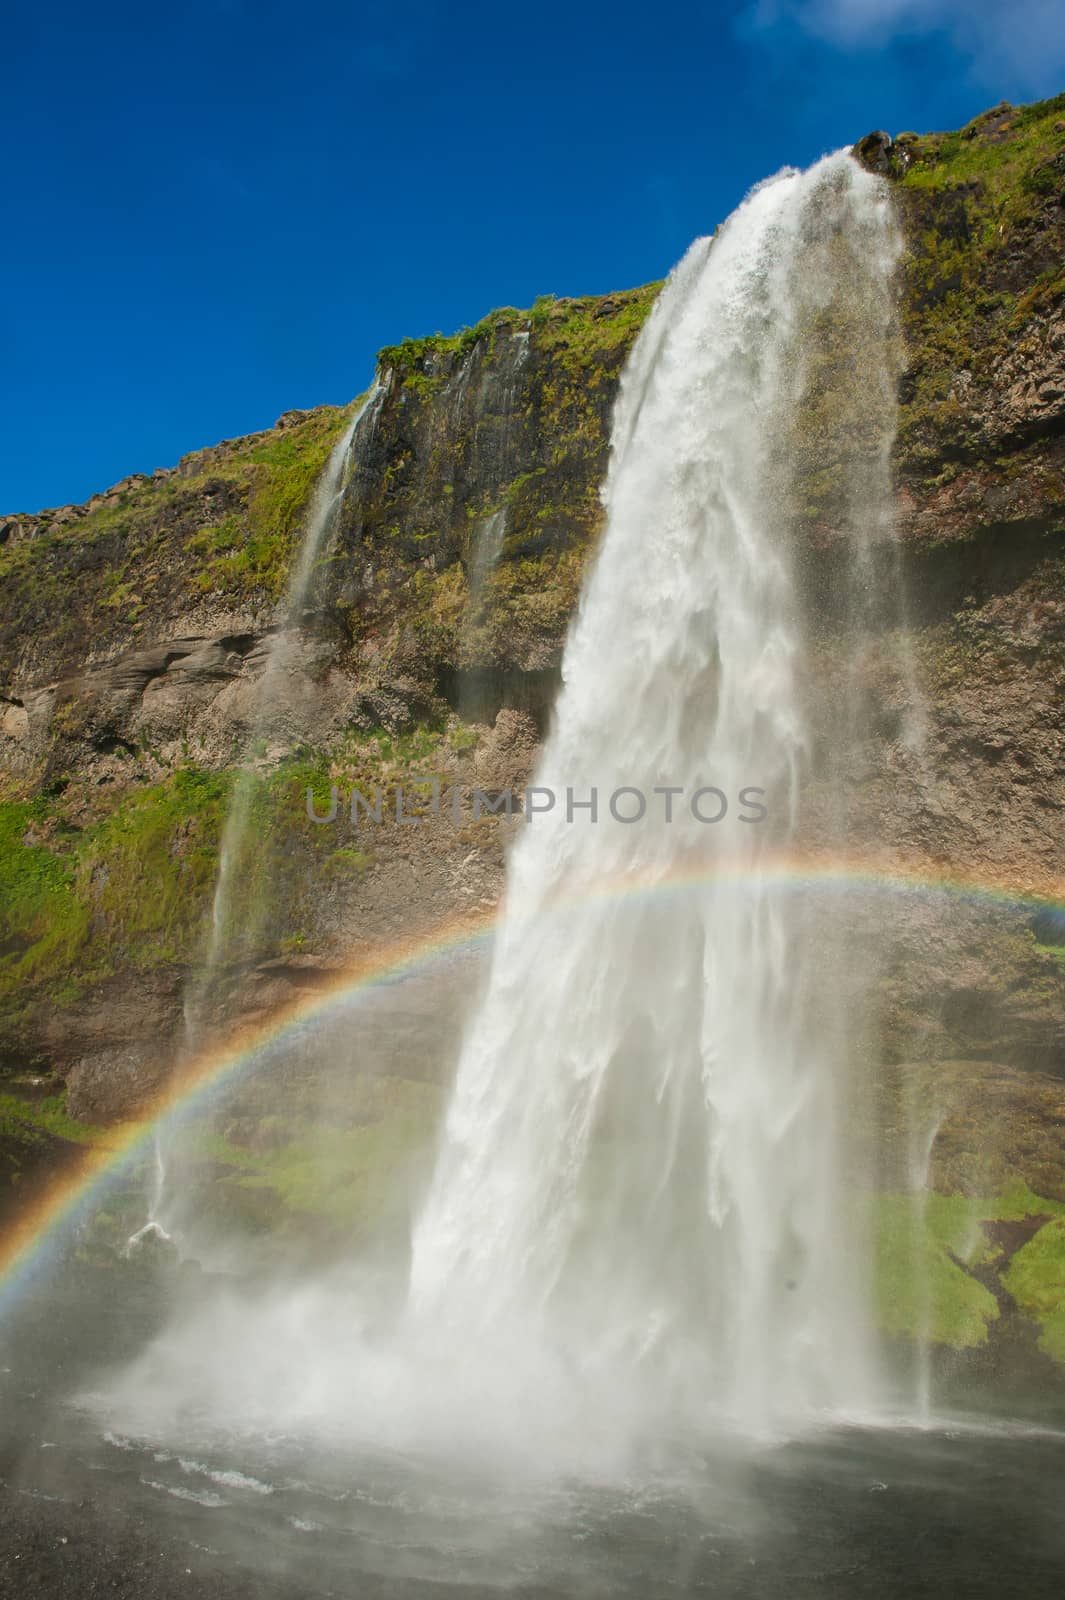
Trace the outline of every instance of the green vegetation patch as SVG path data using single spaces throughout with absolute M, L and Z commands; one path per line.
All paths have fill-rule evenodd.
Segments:
M 246 509 L 197 534 L 187 548 L 210 556 L 196 576 L 197 587 L 203 591 L 260 592 L 276 600 L 282 593 L 306 507 L 333 448 L 350 418 L 351 409 L 317 411 L 291 427 L 236 443 L 221 470 L 223 476 L 247 484 Z
M 1050 1215 L 1056 1218 L 1015 1255 L 1002 1282 L 1024 1311 L 1041 1321 L 1043 1306 L 1057 1308 L 1045 1313 L 1052 1318 L 1060 1312 L 1065 1332 L 1061 1279 L 1055 1251 L 1065 1244 L 1065 1232 L 1055 1234 L 1046 1246 L 1027 1255 L 1049 1229 L 1065 1230 L 1065 1204 L 1036 1195 L 1020 1180 L 993 1197 L 973 1198 L 962 1195 L 886 1193 L 874 1197 L 875 1294 L 878 1322 L 887 1335 L 905 1339 L 928 1338 L 932 1342 L 956 1348 L 972 1348 L 986 1343 L 990 1326 L 1000 1315 L 996 1298 L 971 1270 L 996 1266 L 1002 1254 L 980 1224 Z M 1065 1253 L 1061 1253 L 1060 1270 L 1065 1272 Z
M 637 289 L 595 299 L 539 300 L 530 315 L 530 325 L 535 327 L 538 348 L 554 353 L 563 371 L 572 376 L 581 376 L 595 383 L 605 355 L 626 353 L 643 325 L 662 287 L 661 282 L 653 282 Z
M 189 768 L 179 769 L 168 781 L 131 792 L 111 816 L 92 830 L 79 851 L 77 890 L 89 911 L 96 962 L 110 970 L 124 963 L 141 969 L 179 958 L 200 934 L 217 869 L 219 836 L 230 786 L 230 777 Z
M 70 966 L 83 942 L 88 928 L 88 909 L 74 889 L 75 866 L 71 857 L 57 852 L 48 836 L 53 819 L 48 801 L 40 800 L 0 803 L 0 999 L 39 973 L 57 973 Z
M 69 1143 L 81 1145 L 94 1145 L 107 1137 L 106 1130 L 72 1119 L 66 1112 L 66 1091 L 37 1100 L 30 1099 L 14 1094 L 0 1094 L 0 1137 L 31 1137 L 35 1132 Z
M 1065 99 L 1060 97 L 1019 109 L 995 108 L 954 134 L 900 137 L 897 147 L 907 164 L 899 176 L 898 192 L 910 248 L 905 263 L 904 323 L 910 354 L 910 373 L 900 421 L 900 453 L 912 470 L 927 472 L 952 461 L 993 457 L 996 441 L 984 434 L 975 403 L 1034 315 L 1047 312 L 1065 296 L 1065 275 L 1058 226 L 1046 212 L 1047 198 L 1065 191 Z M 1057 259 L 1054 266 L 1042 267 L 1048 253 Z
M 1055 1360 L 1065 1363 L 1065 1207 L 1044 1207 L 1059 1213 L 1041 1228 L 1013 1257 L 1002 1281 L 1022 1310 L 1040 1326 L 1039 1346 Z
M 103 979 L 123 966 L 144 969 L 184 956 L 201 935 L 217 868 L 218 845 L 230 784 L 229 776 L 184 767 L 162 782 L 119 793 L 100 817 L 81 828 L 69 823 L 62 796 L 42 797 L 32 802 L 0 802 L 0 916 L 5 952 L 0 958 L 0 1006 L 10 1011 L 33 997 L 72 1002 L 86 984 Z
M 907 188 L 934 191 L 975 182 L 985 186 L 1000 203 L 1019 208 L 1025 195 L 1048 195 L 1058 188 L 1051 163 L 1062 146 L 1062 129 L 1054 126 L 1065 118 L 1065 94 L 1018 108 L 1003 107 L 984 112 L 956 132 L 899 138 L 909 159 L 902 181 Z
M 169 611 L 202 593 L 272 604 L 282 595 L 303 515 L 315 483 L 352 412 L 349 408 L 319 408 L 283 428 L 231 441 L 185 458 L 175 473 L 136 480 L 105 502 L 63 521 L 43 512 L 34 536 L 10 539 L 0 550 L 0 579 L 5 595 L 4 619 L 0 627 L 0 674 L 7 675 L 30 636 L 38 658 L 60 662 L 79 657 L 87 635 L 98 645 L 113 639 L 133 644 L 158 609 Z
M 308 1218 L 325 1222 L 346 1240 L 361 1240 L 405 1205 L 413 1185 L 424 1180 L 438 1126 L 442 1091 L 437 1086 L 392 1075 L 357 1077 L 348 1084 L 343 1108 L 334 1108 L 329 1116 L 296 1107 L 225 1126 L 224 1133 L 206 1126 L 186 1128 L 179 1139 L 182 1160 L 205 1166 L 209 1187 L 205 1203 L 236 1226 L 260 1233 L 266 1227 L 282 1236 L 299 1233 Z
M 106 1139 L 106 1130 L 73 1121 L 66 1112 L 65 1091 L 41 1097 L 28 1082 L 21 1086 L 12 1081 L 15 1091 L 0 1094 L 0 1205 L 19 1202 L 17 1187 L 53 1169 L 56 1161 L 76 1156 L 81 1148 L 98 1144 Z
M 966 1251 L 968 1264 L 975 1265 L 986 1256 L 986 1244 L 965 1201 L 954 1205 L 954 1197 L 887 1194 L 878 1196 L 875 1215 L 875 1285 L 878 1325 L 891 1337 L 915 1339 L 921 1337 L 959 1349 L 986 1343 L 989 1324 L 1000 1315 L 996 1299 L 955 1257 Z
M 330 753 L 303 750 L 267 770 L 250 766 L 219 773 L 184 765 L 162 781 L 92 798 L 98 813 L 90 820 L 72 820 L 85 796 L 73 789 L 28 801 L 0 801 L 0 1012 L 11 1018 L 33 1002 L 73 1003 L 85 988 L 122 970 L 146 971 L 170 963 L 196 963 L 205 950 L 218 876 L 223 829 L 229 827 L 232 855 L 222 930 L 227 959 L 263 956 L 302 946 L 305 927 L 312 926 L 324 884 L 351 885 L 373 861 L 368 841 L 311 821 L 306 811 L 309 790 L 318 816 L 327 816 L 333 786 L 346 797 L 355 786 L 369 798 L 380 788 L 384 815 L 393 810 L 396 790 L 417 775 L 446 770 L 476 742 L 477 731 L 453 718 L 438 725 L 420 724 L 404 733 L 351 730 Z
M 531 309 L 523 311 L 510 307 L 496 308 L 476 324 L 446 336 L 440 332 L 383 347 L 377 357 L 381 368 L 390 369 L 416 392 L 425 393 L 451 374 L 455 362 L 441 358 L 463 358 L 479 345 L 485 358 L 492 359 L 498 334 L 529 333 L 540 350 L 556 352 L 564 369 L 587 376 L 604 352 L 627 350 L 642 325 L 662 285 L 656 282 L 634 290 L 601 297 L 559 299 L 552 295 L 541 296 Z

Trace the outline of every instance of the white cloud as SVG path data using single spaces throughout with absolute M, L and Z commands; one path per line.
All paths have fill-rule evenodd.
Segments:
M 1003 92 L 1042 95 L 1065 90 L 1065 0 L 941 0 L 756 0 L 749 17 L 757 31 L 791 20 L 808 33 L 848 51 L 885 48 L 897 40 L 943 34 L 970 64 L 974 75 L 991 87 L 1000 86 Z

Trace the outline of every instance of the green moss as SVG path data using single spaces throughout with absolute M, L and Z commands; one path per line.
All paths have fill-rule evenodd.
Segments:
M 100 820 L 81 830 L 66 825 L 61 798 L 0 803 L 0 921 L 6 953 L 0 958 L 0 1001 L 9 1010 L 38 992 L 69 1003 L 88 982 L 99 980 L 123 965 L 142 969 L 186 955 L 201 933 L 217 866 L 217 847 L 229 785 L 228 777 L 182 768 L 167 781 L 127 792 Z
M 451 374 L 453 363 L 442 358 L 466 356 L 475 346 L 481 345 L 486 358 L 492 359 L 497 333 L 520 331 L 534 333 L 538 349 L 556 353 L 564 370 L 587 377 L 603 354 L 628 348 L 642 324 L 662 284 L 655 283 L 611 296 L 583 299 L 557 299 L 553 296 L 541 296 L 530 311 L 521 311 L 511 307 L 497 308 L 476 324 L 449 335 L 438 333 L 383 347 L 377 356 L 381 368 L 389 368 L 416 392 L 425 394 Z
M 271 1114 L 223 1132 L 186 1127 L 179 1137 L 183 1158 L 216 1169 L 213 1181 L 214 1200 L 231 1217 L 259 1230 L 264 1214 L 273 1219 L 270 1226 L 280 1234 L 301 1229 L 301 1219 L 319 1219 L 332 1225 L 348 1240 L 367 1234 L 397 1204 L 401 1205 L 410 1181 L 426 1168 L 440 1113 L 440 1090 L 433 1085 L 392 1076 L 366 1076 L 352 1081 L 348 1107 L 325 1125 L 290 1109 L 286 1115 Z
M 111 505 L 101 505 L 61 525 L 43 518 L 35 537 L 9 540 L 0 550 L 0 578 L 5 594 L 4 620 L 0 625 L 0 673 L 17 658 L 27 635 L 33 635 L 36 649 L 63 659 L 91 635 L 94 640 L 136 638 L 159 603 L 190 591 L 274 601 L 282 594 L 303 514 L 315 482 L 350 415 L 350 408 L 321 408 L 283 428 L 235 440 L 186 458 L 177 474 L 136 483 Z
M 406 1113 L 401 1111 L 381 1122 L 342 1129 L 316 1129 L 290 1143 L 262 1171 L 240 1178 L 240 1189 L 273 1191 L 286 1211 L 329 1219 L 352 1230 L 356 1237 L 373 1225 L 398 1178 L 400 1165 L 412 1162 L 419 1150 L 426 1151 L 431 1140 L 433 1121 L 417 1103 Z
M 219 839 L 230 785 L 229 777 L 185 767 L 165 782 L 134 791 L 110 818 L 94 829 L 79 853 L 77 889 L 91 913 L 95 963 L 113 969 L 122 963 L 143 969 L 180 958 L 199 939 L 217 871 Z
M 654 281 L 637 289 L 599 299 L 559 300 L 541 322 L 537 340 L 538 348 L 552 354 L 560 369 L 570 376 L 597 383 L 597 370 L 615 366 L 604 359 L 628 350 L 647 317 L 662 285 Z
M 1039 1341 L 1041 1348 L 1054 1359 L 1065 1363 L 1065 1214 L 1059 1214 L 1046 1224 L 1013 1257 L 1004 1279 L 1005 1286 L 1023 1310 L 1039 1324 L 1041 1330 Z M 1065 1212 L 1065 1207 L 1058 1207 L 1059 1213 Z
M 1055 186 L 1039 176 L 1048 160 L 1062 147 L 1061 130 L 1055 127 L 1065 111 L 1065 97 L 1061 96 L 1012 110 L 1003 121 L 994 111 L 983 113 L 958 132 L 928 135 L 908 141 L 910 164 L 902 180 L 907 188 L 928 191 L 975 183 L 984 185 L 994 199 L 1007 206 L 1017 204 L 1023 194 L 1044 195 Z
M 47 801 L 40 799 L 30 802 L 0 803 L 0 999 L 10 996 L 41 973 L 60 972 L 72 962 L 87 932 L 88 910 L 75 892 L 73 863 L 43 841 L 53 821 Z
M 543 656 L 545 647 L 553 654 L 563 637 L 578 600 L 587 559 L 589 541 L 582 541 L 563 549 L 550 549 L 541 555 L 502 561 L 485 583 L 475 605 L 466 617 L 457 652 L 458 664 L 465 667 L 505 664 L 526 655 Z
M 65 1092 L 38 1099 L 17 1093 L 0 1093 L 0 1185 L 17 1185 L 55 1162 L 57 1155 L 73 1156 L 79 1147 L 95 1145 L 107 1139 L 106 1130 L 76 1122 L 66 1113 Z
M 508 306 L 493 311 L 474 325 L 465 327 L 450 335 L 440 333 L 404 340 L 397 344 L 383 347 L 378 354 L 378 364 L 383 369 L 390 369 L 415 393 L 427 395 L 450 374 L 452 363 L 441 358 L 455 357 L 460 360 L 480 344 L 488 358 L 492 357 L 497 332 L 529 327 L 529 315 Z
M 372 861 L 372 854 L 356 847 L 340 847 L 332 852 L 326 859 L 325 870 L 335 876 L 348 877 L 360 874 L 368 868 Z
M 328 811 L 331 787 L 370 795 L 378 786 L 390 811 L 397 787 L 448 764 L 477 738 L 473 731 L 443 723 L 418 725 L 404 733 L 351 731 L 331 752 L 301 751 L 265 773 L 251 768 L 219 773 L 183 766 L 166 779 L 94 799 L 101 814 L 75 828 L 66 810 L 84 802 L 74 790 L 28 801 L 0 802 L 0 1007 L 10 1018 L 35 1001 L 71 1004 L 87 986 L 123 970 L 147 971 L 167 963 L 196 963 L 205 947 L 219 867 L 220 843 L 227 816 L 239 813 L 223 937 L 231 953 L 254 957 L 277 950 L 312 923 L 323 878 L 354 880 L 372 861 L 367 849 L 310 820 L 305 807 L 310 790 L 319 817 Z M 265 907 L 274 907 L 267 927 Z
M 929 471 L 946 461 L 979 457 L 988 445 L 973 423 L 973 403 L 1032 316 L 1051 308 L 1065 292 L 1065 273 L 1059 265 L 1048 269 L 1020 296 L 1011 287 L 1028 240 L 1039 232 L 1047 195 L 1065 182 L 1062 163 L 1065 140 L 1060 100 L 1049 100 L 1003 115 L 987 112 L 958 133 L 911 139 L 905 144 L 910 164 L 897 185 L 910 248 L 905 263 L 904 321 L 910 352 L 910 390 L 900 416 L 899 451 L 911 470 Z M 968 373 L 965 391 L 958 389 L 958 373 Z
M 36 1101 L 9 1094 L 0 1094 L 0 1135 L 23 1134 L 37 1130 L 54 1138 L 80 1145 L 93 1145 L 107 1137 L 107 1130 L 76 1121 L 67 1115 L 65 1092 Z
M 983 1253 L 965 1202 L 955 1206 L 947 1197 L 930 1195 L 924 1208 L 919 1197 L 901 1194 L 878 1195 L 875 1213 L 875 1283 L 878 1324 L 887 1335 L 898 1338 L 929 1337 L 932 1342 L 965 1349 L 987 1341 L 989 1324 L 1000 1315 L 994 1296 L 953 1258 L 957 1246 Z
M 874 1199 L 875 1289 L 879 1326 L 892 1337 L 912 1339 L 921 1336 L 957 1349 L 983 1345 L 1000 1310 L 994 1295 L 971 1271 L 996 1264 L 1000 1254 L 981 1224 L 1051 1214 L 1065 1228 L 1065 1204 L 1035 1194 L 1018 1179 L 994 1196 L 880 1194 Z M 1030 1295 L 1043 1295 L 1039 1303 L 1060 1309 L 1061 1289 L 1055 1263 L 1056 1236 L 1014 1276 L 1031 1243 L 1015 1255 L 1002 1282 L 1026 1312 L 1034 1315 L 1032 1298 L 1023 1301 L 1017 1284 L 1030 1285 Z
M 247 484 L 246 509 L 240 514 L 231 514 L 194 537 L 200 541 L 207 540 L 216 552 L 197 574 L 196 581 L 201 591 L 259 591 L 277 600 L 282 593 L 305 511 L 316 483 L 350 416 L 350 409 L 312 413 L 305 421 L 246 444 L 221 471 Z

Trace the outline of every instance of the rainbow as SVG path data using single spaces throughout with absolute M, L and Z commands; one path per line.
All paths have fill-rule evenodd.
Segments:
M 167 1118 L 191 1110 L 219 1084 L 248 1068 L 288 1035 L 348 1005 L 365 991 L 390 984 L 491 943 L 501 919 L 496 911 L 449 920 L 416 937 L 381 948 L 342 968 L 321 987 L 271 1014 L 267 1019 L 236 1029 L 226 1040 L 180 1066 L 136 1120 L 112 1128 L 105 1143 L 90 1146 L 26 1206 L 0 1238 L 0 1309 L 18 1295 L 48 1263 L 77 1223 L 99 1199 L 109 1180 L 140 1155 L 156 1129 Z M 801 889 L 813 888 L 862 893 L 948 895 L 1016 910 L 1053 910 L 1065 914 L 1065 881 L 1042 876 L 1014 883 L 986 871 L 964 876 L 935 862 L 901 862 L 896 858 L 789 855 L 763 860 L 757 867 L 707 866 L 706 859 L 679 865 L 667 875 L 592 881 L 566 890 L 537 913 L 550 915 L 592 900 L 619 901 L 691 892 L 709 885 L 749 888 L 754 879 Z

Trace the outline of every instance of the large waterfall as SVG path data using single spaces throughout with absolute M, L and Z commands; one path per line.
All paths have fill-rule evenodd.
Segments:
M 727 1434 L 774 1435 L 825 1417 L 864 1414 L 879 1396 L 863 1220 L 860 1089 L 868 973 L 831 900 L 788 867 L 812 839 L 823 852 L 845 840 L 847 760 L 863 739 L 862 643 L 870 616 L 892 608 L 889 453 L 894 422 L 893 281 L 899 246 L 884 185 L 842 154 L 760 185 L 714 237 L 695 243 L 666 286 L 627 363 L 616 410 L 603 539 L 565 655 L 563 688 L 509 870 L 506 905 L 483 995 L 466 1036 L 432 1178 L 415 1225 L 403 1289 L 379 1293 L 359 1265 L 279 1284 L 252 1305 L 223 1297 L 170 1330 L 124 1378 L 117 1401 L 137 1419 L 168 1412 L 172 1431 L 191 1415 L 450 1453 L 488 1452 L 551 1468 L 612 1472 L 646 1444 Z M 834 610 L 833 681 L 816 683 L 804 593 L 795 564 L 809 468 L 834 451 L 844 464 L 835 496 Z M 808 796 L 823 799 L 811 828 Z
M 888 337 L 896 240 L 884 187 L 844 155 L 761 184 L 713 238 L 696 241 L 669 281 L 628 363 L 616 411 L 603 543 L 565 656 L 563 688 L 536 782 L 541 808 L 512 854 L 504 920 L 485 997 L 463 1051 L 434 1182 L 414 1239 L 409 1312 L 438 1341 L 519 1364 L 525 1351 L 571 1375 L 585 1394 L 644 1396 L 654 1415 L 717 1416 L 754 1430 L 810 1411 L 860 1405 L 872 1383 L 867 1316 L 841 1165 L 841 1097 L 847 1074 L 855 986 L 823 983 L 832 930 L 778 870 L 796 828 L 799 783 L 807 758 L 805 659 L 785 519 L 795 467 L 786 442 L 808 378 L 802 346 L 811 319 L 841 297 L 858 304 L 874 347 Z M 874 468 L 855 521 L 882 528 L 888 478 Z M 747 789 L 764 790 L 765 819 L 739 799 Z M 837 726 L 846 738 L 846 685 L 840 685 Z

